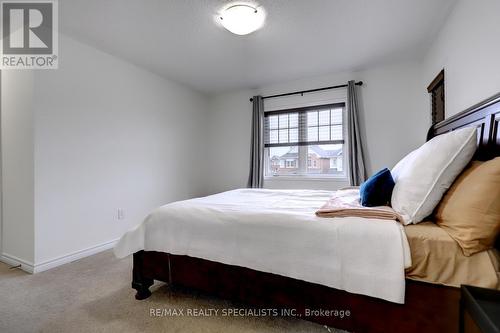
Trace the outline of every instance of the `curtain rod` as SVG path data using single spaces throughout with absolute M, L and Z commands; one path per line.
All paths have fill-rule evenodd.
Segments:
M 268 96 L 264 96 L 263 99 L 273 98 L 301 94 L 327 90 L 340 88 L 347 87 L 347 84 L 343 84 L 345 85 L 340 85 L 325 87 L 308 90 L 292 92 L 288 93 L 273 95 Z M 362 87 L 363 83 L 364 82 L 360 81 L 359 81 L 354 84 Z M 253 98 L 250 98 L 250 102 L 253 102 Z

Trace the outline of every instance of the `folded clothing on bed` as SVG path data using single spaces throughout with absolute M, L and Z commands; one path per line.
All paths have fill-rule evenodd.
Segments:
M 359 188 L 348 188 L 336 191 L 334 196 L 327 201 L 320 209 L 316 211 L 316 215 L 320 217 L 357 217 L 377 219 L 392 220 L 403 222 L 403 218 L 389 206 L 379 206 L 371 207 L 361 206 Z

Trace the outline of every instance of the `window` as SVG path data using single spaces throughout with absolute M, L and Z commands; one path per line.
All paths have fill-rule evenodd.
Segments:
M 431 114 L 432 124 L 434 124 L 445 119 L 445 74 L 443 69 L 433 80 L 428 87 L 427 90 L 431 97 Z
M 332 169 L 336 169 L 337 171 L 341 171 L 343 170 L 343 166 L 342 159 L 340 158 L 330 158 L 330 168 Z
M 266 112 L 264 129 L 265 143 L 265 164 L 266 176 L 307 176 L 330 177 L 345 177 L 344 141 L 344 125 L 345 103 L 327 105 Z

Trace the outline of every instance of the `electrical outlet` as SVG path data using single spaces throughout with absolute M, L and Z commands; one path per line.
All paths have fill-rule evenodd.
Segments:
M 119 220 L 123 220 L 124 218 L 124 209 L 120 208 L 118 208 L 117 211 L 117 219 Z

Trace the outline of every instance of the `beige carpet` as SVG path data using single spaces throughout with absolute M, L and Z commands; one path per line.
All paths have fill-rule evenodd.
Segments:
M 228 317 L 214 316 L 200 317 L 184 316 L 152 317 L 149 309 L 216 309 L 220 310 L 239 306 L 229 302 L 179 290 L 171 291 L 166 285 L 158 283 L 152 288 L 153 294 L 148 300 L 136 301 L 130 285 L 131 279 L 131 258 L 116 260 L 110 250 L 36 275 L 29 275 L 17 269 L 10 270 L 7 265 L 0 263 L 0 333 L 47 332 L 208 332 L 335 332 L 339 331 L 298 319 L 275 317 Z

